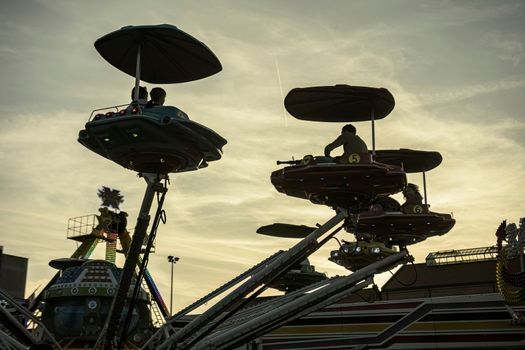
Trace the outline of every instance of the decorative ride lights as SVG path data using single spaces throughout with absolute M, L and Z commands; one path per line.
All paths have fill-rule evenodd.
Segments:
M 132 107 L 130 110 L 126 109 L 122 109 L 117 112 L 112 112 L 112 111 L 104 113 L 98 113 L 93 117 L 92 121 L 98 121 L 104 119 L 106 119 L 118 116 L 135 115 L 140 113 L 142 111 L 137 107 Z

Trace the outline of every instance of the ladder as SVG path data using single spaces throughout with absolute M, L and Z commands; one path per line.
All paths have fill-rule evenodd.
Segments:
M 157 300 L 152 299 L 150 304 L 150 308 L 152 319 L 152 323 L 155 328 L 159 328 L 165 323 L 165 319 L 156 301 Z M 145 279 L 143 279 L 141 283 L 142 288 L 148 292 L 151 296 L 151 292 Z

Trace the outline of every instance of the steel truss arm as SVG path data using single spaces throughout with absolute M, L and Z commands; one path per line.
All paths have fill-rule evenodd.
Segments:
M 0 349 L 7 350 L 28 350 L 29 348 L 16 340 L 16 339 L 12 338 L 11 336 L 0 329 Z
M 165 338 L 169 337 L 169 334 L 175 333 L 173 326 L 174 323 L 192 311 L 205 304 L 217 296 L 228 290 L 237 284 L 264 268 L 268 264 L 277 258 L 281 254 L 285 251 L 280 250 L 251 268 L 211 292 L 200 299 L 181 310 L 171 317 L 144 345 L 143 349 L 148 348 L 153 343 L 158 342 Z
M 167 322 L 171 324 L 178 320 L 182 317 L 186 315 L 190 312 L 203 305 L 214 298 L 235 285 L 245 279 L 250 275 L 255 274 L 267 264 L 277 258 L 284 251 L 278 251 L 277 253 L 259 263 L 230 281 L 226 283 L 222 286 L 218 288 L 199 300 L 175 314 L 174 316 Z
M 333 279 L 319 286 L 304 288 L 298 298 L 274 308 L 265 313 L 258 315 L 225 330 L 219 330 L 196 345 L 195 349 L 199 350 L 210 349 L 230 349 L 244 344 L 251 340 L 292 321 L 331 304 L 363 288 L 372 283 L 374 274 L 379 270 L 402 260 L 407 256 L 406 250 L 367 266 L 350 275 Z
M 226 310 L 231 310 L 228 316 L 234 312 L 243 305 L 243 298 L 261 286 L 263 286 L 257 294 L 266 288 L 265 284 L 270 282 L 284 273 L 294 264 L 300 262 L 321 247 L 322 244 L 317 241 L 319 239 L 347 217 L 349 213 L 344 209 L 338 208 L 337 214 L 287 251 L 281 254 L 264 268 L 259 271 L 216 304 L 192 321 L 178 332 L 170 336 L 161 344 L 154 348 L 161 350 L 172 348 L 181 349 L 189 348 L 200 340 L 215 327 L 225 320 L 223 319 L 217 320 Z M 323 239 L 322 243 L 326 242 L 336 232 L 333 232 Z
M 10 296 L 0 288 L 0 299 L 4 300 L 8 303 L 9 307 L 14 309 L 29 321 L 34 323 L 38 327 L 39 333 L 34 333 L 27 329 L 26 326 L 19 322 L 7 309 L 0 306 L 0 313 L 6 321 L 8 321 L 10 326 L 25 337 L 27 341 L 33 344 L 39 344 L 43 341 L 53 345 L 57 349 L 61 350 L 62 348 L 42 322 L 37 319 L 29 310 L 19 304 Z

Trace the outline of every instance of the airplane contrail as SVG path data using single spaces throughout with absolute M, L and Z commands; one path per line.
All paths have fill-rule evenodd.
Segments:
M 280 90 L 282 105 L 283 114 L 283 118 L 285 126 L 286 128 L 288 125 L 286 112 L 284 106 L 284 97 L 280 72 L 277 59 L 275 56 L 275 63 L 278 80 Z

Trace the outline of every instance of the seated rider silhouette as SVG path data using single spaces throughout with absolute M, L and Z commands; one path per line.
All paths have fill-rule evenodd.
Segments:
M 163 106 L 166 98 L 166 92 L 163 88 L 156 87 L 151 90 L 150 94 L 151 100 L 147 102 L 146 106 L 144 107 L 149 108 L 157 106 Z
M 401 207 L 401 211 L 406 214 L 413 214 L 428 213 L 428 207 L 422 204 L 423 198 L 419 191 L 418 186 L 410 182 L 403 190 L 403 195 L 405 199 L 405 203 Z
M 167 94 L 165 90 L 159 87 L 156 87 L 151 90 L 150 94 L 151 100 L 146 103 L 145 107 L 149 113 L 153 113 L 164 116 L 169 115 L 174 117 L 178 120 L 189 120 L 188 115 L 184 112 L 176 107 L 172 106 L 164 106 L 165 101 Z M 158 109 L 157 111 L 154 107 L 165 107 L 162 109 Z
M 341 135 L 332 142 L 325 147 L 324 153 L 326 157 L 330 157 L 331 151 L 340 146 L 343 146 L 344 152 L 343 157 L 335 157 L 336 162 L 347 162 L 347 158 L 349 163 L 358 163 L 360 160 L 359 154 L 368 153 L 368 148 L 366 144 L 356 133 L 356 129 L 352 124 L 347 124 L 342 128 Z M 352 155 L 358 154 L 358 158 L 353 158 Z
M 146 87 L 140 86 L 139 87 L 139 91 L 138 100 L 135 100 L 135 86 L 132 90 L 131 93 L 131 97 L 132 103 L 125 109 L 128 110 L 132 110 L 133 107 L 139 106 L 141 109 L 145 107 L 147 103 L 148 99 L 148 92 Z

